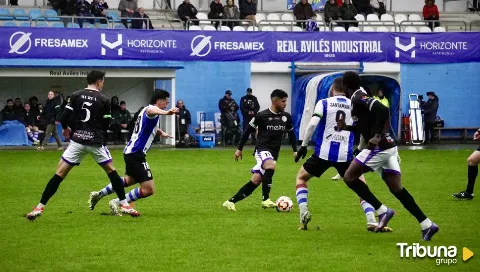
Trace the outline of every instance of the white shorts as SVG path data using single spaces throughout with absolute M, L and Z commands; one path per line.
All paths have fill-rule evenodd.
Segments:
M 389 173 L 394 173 L 400 175 L 401 173 L 400 167 L 398 159 L 398 151 L 397 147 L 394 147 L 386 150 L 382 150 L 376 149 L 374 150 L 364 149 L 358 154 L 354 160 L 358 163 L 368 168 L 372 171 L 376 171 L 380 173 L 384 172 Z
M 258 173 L 262 175 L 266 172 L 265 171 L 263 168 L 263 166 L 264 162 L 268 160 L 273 160 L 275 164 L 276 162 L 273 157 L 272 154 L 268 151 L 255 151 L 254 157 L 255 155 L 256 164 L 251 170 L 252 173 Z
M 90 146 L 84 145 L 71 141 L 67 148 L 64 152 L 62 158 L 65 162 L 73 166 L 80 165 L 81 162 L 87 154 L 90 154 L 95 161 L 100 165 L 104 165 L 112 161 L 112 158 L 108 149 L 106 146 L 96 147 L 98 146 Z

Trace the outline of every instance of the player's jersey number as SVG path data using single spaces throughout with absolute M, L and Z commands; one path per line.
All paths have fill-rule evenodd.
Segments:
M 82 105 L 82 110 L 85 110 L 85 119 L 81 120 L 83 122 L 88 122 L 90 120 L 91 114 L 89 109 L 87 108 L 93 105 L 92 104 L 91 102 L 84 102 Z
M 263 161 L 264 161 L 268 159 L 273 159 L 273 157 L 271 153 L 267 151 L 260 151 L 259 153 L 260 157 L 262 160 Z
M 335 118 L 336 122 L 339 122 L 340 120 L 344 120 L 345 122 L 346 114 L 344 111 L 340 110 L 339 109 L 336 113 L 336 117 Z M 334 128 L 335 131 L 337 131 L 339 130 L 336 125 Z

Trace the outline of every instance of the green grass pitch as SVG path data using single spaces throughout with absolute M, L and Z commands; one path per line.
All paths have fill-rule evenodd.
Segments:
M 385 204 L 398 211 L 390 225 L 394 233 L 368 233 L 365 228 L 365 218 L 357 196 L 340 181 L 329 180 L 335 173 L 331 169 L 321 178 L 309 182 L 309 207 L 313 216 L 310 229 L 305 232 L 298 231 L 298 212 L 295 196 L 295 176 L 301 164 L 294 164 L 289 148 L 284 148 L 277 166 L 272 189 L 272 199 L 286 194 L 294 200 L 293 212 L 285 213 L 261 209 L 261 188 L 248 198 L 238 203 L 236 213 L 224 210 L 221 204 L 250 179 L 250 169 L 255 163 L 250 150 L 245 150 L 243 160 L 237 163 L 233 159 L 234 150 L 151 150 L 147 158 L 156 182 L 156 192 L 152 197 L 138 201 L 135 206 L 143 215 L 138 218 L 109 216 L 108 199 L 103 199 L 93 212 L 87 208 L 88 192 L 100 189 L 108 183 L 106 175 L 89 157 L 81 165 L 73 170 L 46 207 L 44 215 L 34 222 L 27 221 L 24 216 L 39 200 L 45 185 L 54 172 L 60 156 L 59 151 L 0 151 L 0 192 L 2 203 L 0 211 L 0 271 L 298 271 L 480 271 L 480 199 L 469 201 L 455 201 L 450 194 L 464 189 L 466 184 L 466 159 L 472 150 L 451 151 L 443 150 L 401 151 L 403 182 L 427 215 L 440 226 L 440 231 L 431 242 L 420 242 L 420 226 L 390 193 L 378 176 L 372 173 L 366 175 L 369 186 Z M 398 246 L 398 242 L 419 243 L 423 245 L 458 246 L 457 264 L 436 266 L 434 259 L 401 259 Z M 115 165 L 121 175 L 125 171 L 121 150 L 112 150 Z M 469 247 L 476 255 L 466 263 L 462 261 L 462 247 Z M 480 193 L 480 183 L 475 190 Z

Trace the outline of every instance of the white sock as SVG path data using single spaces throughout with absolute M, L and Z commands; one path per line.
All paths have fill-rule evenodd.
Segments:
M 45 205 L 41 203 L 40 202 L 37 206 L 38 209 L 40 209 L 44 208 Z
M 126 199 L 123 200 L 122 201 L 121 199 L 120 204 L 124 206 L 128 206 L 128 203 Z
M 387 212 L 387 208 L 386 206 L 382 204 L 380 208 L 376 210 L 378 215 L 379 215 L 383 214 Z
M 308 212 L 308 208 L 307 203 L 301 203 L 300 205 L 299 203 L 300 217 L 301 219 L 302 214 L 304 214 L 307 210 Z
M 430 219 L 426 218 L 428 219 L 426 219 L 420 223 L 422 230 L 423 230 L 427 229 L 431 227 L 433 223 Z
M 363 200 L 362 199 L 360 203 L 365 213 L 367 221 L 367 223 L 377 223 L 375 217 L 374 211 L 375 211 L 372 205 L 367 202 Z

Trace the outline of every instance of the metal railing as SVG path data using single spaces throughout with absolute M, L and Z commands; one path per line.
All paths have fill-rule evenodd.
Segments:
M 448 31 L 448 25 L 452 26 L 453 22 L 453 25 L 464 26 L 463 31 L 467 31 L 467 22 L 459 20 L 413 20 L 411 21 L 401 21 L 398 25 L 401 32 L 402 27 L 415 26 L 426 26 L 430 23 L 444 23 L 447 25 L 443 27 L 446 29 L 444 30 Z
M 209 25 L 212 22 L 219 22 L 219 26 L 224 25 L 223 23 L 231 22 L 234 23 L 240 23 L 239 25 L 243 24 L 251 26 L 257 27 L 257 25 L 253 20 L 239 19 L 189 19 L 185 22 L 185 26 L 187 30 L 192 26 L 192 22 L 197 22 L 200 24 L 203 22 L 207 22 L 203 24 Z M 258 30 L 258 27 L 256 30 L 254 27 L 254 31 Z
M 470 22 L 469 27 L 469 31 L 472 31 L 472 25 L 476 25 L 480 27 L 480 20 L 474 20 Z
M 365 27 L 396 27 L 396 25 L 394 21 L 367 21 L 347 20 L 334 20 L 329 23 L 329 26 L 331 30 L 336 26 L 341 26 L 347 24 L 349 24 L 351 28 L 355 24 L 359 25 L 354 27 L 358 27 L 363 32 Z
M 108 28 L 109 20 L 111 20 L 107 17 L 103 17 L 85 16 L 86 17 L 80 16 L 39 16 L 41 17 L 37 17 L 35 20 L 34 19 L 36 26 L 39 21 L 42 22 L 48 21 L 51 22 L 56 22 L 63 23 L 65 27 L 67 23 L 71 23 L 73 24 L 81 20 L 83 25 L 85 23 L 94 24 L 96 20 L 105 20 Z
M 23 21 L 28 21 L 30 26 L 32 26 L 32 18 L 30 16 L 26 15 L 2 15 L 2 17 L 11 17 L 15 20 L 20 22 Z M 25 18 L 27 19 L 24 19 Z
M 150 18 L 142 18 L 124 17 L 118 17 L 116 18 L 111 20 L 109 23 L 110 24 L 112 29 L 116 27 L 114 26 L 117 24 L 122 24 L 125 22 L 130 23 L 133 21 L 137 20 L 147 21 L 145 22 L 147 25 L 147 29 L 149 29 L 149 27 L 151 20 Z

